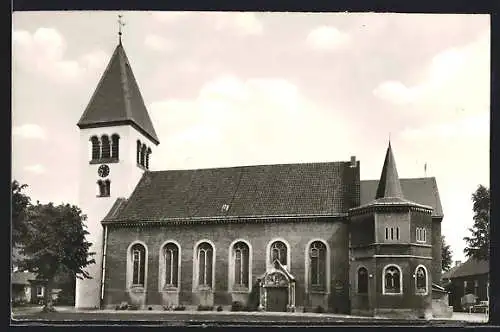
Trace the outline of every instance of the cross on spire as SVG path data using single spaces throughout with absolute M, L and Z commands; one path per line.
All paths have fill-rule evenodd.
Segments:
M 122 28 L 122 27 L 126 25 L 125 24 L 122 20 L 123 15 L 118 15 L 119 32 L 118 34 L 119 36 L 119 43 L 121 44 Z

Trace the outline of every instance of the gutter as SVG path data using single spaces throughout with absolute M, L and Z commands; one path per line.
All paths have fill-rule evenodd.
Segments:
M 103 253 L 102 257 L 103 257 L 102 263 L 101 280 L 101 304 L 102 304 L 104 297 L 105 276 L 106 268 L 106 262 L 107 242 L 107 236 L 108 228 L 105 224 L 104 227 L 104 236 Z

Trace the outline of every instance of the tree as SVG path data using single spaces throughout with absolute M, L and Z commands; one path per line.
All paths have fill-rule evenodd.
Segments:
M 478 260 L 489 260 L 489 230 L 490 208 L 490 190 L 482 185 L 479 185 L 476 191 L 472 195 L 474 216 L 473 219 L 474 220 L 473 227 L 469 229 L 471 235 L 463 238 L 466 242 L 466 248 L 463 250 L 467 257 L 474 258 Z
M 452 262 L 452 252 L 450 247 L 451 246 L 447 244 L 445 240 L 445 236 L 441 236 L 441 240 L 442 244 L 441 248 L 442 252 L 442 269 L 443 271 L 447 271 L 451 268 Z
M 30 204 L 30 197 L 23 193 L 23 190 L 27 188 L 27 184 L 21 184 L 17 181 L 13 180 L 11 185 L 12 197 L 12 246 L 13 248 L 18 246 L 22 243 L 23 235 L 26 231 L 25 223 L 26 211 Z
M 20 262 L 20 267 L 37 274 L 37 278 L 46 281 L 46 286 L 44 311 L 54 311 L 52 300 L 52 291 L 55 277 L 63 271 L 69 271 L 76 277 L 82 279 L 91 279 L 90 275 L 83 269 L 96 261 L 90 257 L 95 253 L 89 253 L 90 243 L 86 241 L 85 237 L 88 233 L 83 222 L 86 218 L 78 207 L 65 204 L 55 206 L 51 203 L 47 204 L 38 203 L 28 208 L 26 216 L 26 233 L 24 237 L 21 252 L 25 257 Z

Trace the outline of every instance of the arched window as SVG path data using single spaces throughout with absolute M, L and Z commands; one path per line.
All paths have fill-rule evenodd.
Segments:
M 145 283 L 146 252 L 145 247 L 141 244 L 137 243 L 132 246 L 131 250 L 132 266 L 132 287 L 136 286 L 137 287 L 144 287 Z
M 149 157 L 152 152 L 151 148 L 148 148 L 146 152 L 145 167 L 147 169 L 149 169 Z
M 402 294 L 402 277 L 401 270 L 398 266 L 394 265 L 389 265 L 384 268 L 383 273 L 384 277 L 383 280 L 383 294 Z
M 213 249 L 212 245 L 207 242 L 201 242 L 197 247 L 197 257 L 198 275 L 197 273 L 198 281 L 198 286 L 204 288 L 212 288 L 213 261 L 214 256 Z
M 101 150 L 99 138 L 97 136 L 93 136 L 92 138 L 91 136 L 92 152 L 92 160 L 99 160 L 100 158 L 100 150 Z
M 99 196 L 102 197 L 106 197 L 106 186 L 104 182 L 105 181 L 100 180 L 97 182 L 99 189 Z
M 141 148 L 140 155 L 140 165 L 145 166 L 145 160 L 146 150 L 146 146 L 144 143 Z
M 165 264 L 165 272 L 164 287 L 169 288 L 178 288 L 179 268 L 179 248 L 174 242 L 168 242 L 163 248 L 163 257 Z
M 110 179 L 109 181 L 108 179 L 104 181 L 104 195 L 102 196 L 109 197 L 110 195 Z
M 367 294 L 368 292 L 368 272 L 366 268 L 364 267 L 360 267 L 357 272 L 357 293 L 360 294 Z
M 119 158 L 119 141 L 120 137 L 116 134 L 113 134 L 112 137 L 112 146 L 111 157 L 118 160 Z
M 280 262 L 283 265 L 287 265 L 287 249 L 286 244 L 281 241 L 276 241 L 272 243 L 270 250 L 270 263 L 274 265 L 276 260 Z
M 141 144 L 140 140 L 137 140 L 137 149 L 136 153 L 137 153 L 136 157 L 137 161 L 137 165 L 138 164 L 142 163 L 140 161 L 140 156 L 142 144 Z
M 239 241 L 233 245 L 232 252 L 232 257 L 234 261 L 234 288 L 249 288 L 249 248 L 247 244 L 243 241 Z
M 320 241 L 316 241 L 310 244 L 309 251 L 309 258 L 310 280 L 311 286 L 313 290 L 324 291 L 326 287 L 326 253 L 327 249 L 324 243 Z
M 419 294 L 427 294 L 428 291 L 427 272 L 424 266 L 421 265 L 416 268 L 415 274 L 415 278 L 416 292 Z
M 103 135 L 101 138 L 102 146 L 101 154 L 101 158 L 106 159 L 106 158 L 110 158 L 110 143 L 109 138 L 107 135 Z

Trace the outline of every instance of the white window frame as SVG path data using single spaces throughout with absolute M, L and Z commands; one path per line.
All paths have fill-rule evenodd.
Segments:
M 129 245 L 127 249 L 127 262 L 126 281 L 127 289 L 140 289 L 147 290 L 148 270 L 148 246 L 142 241 L 136 240 Z M 133 258 L 132 247 L 137 244 L 141 244 L 145 249 L 144 268 L 144 286 L 138 285 L 133 285 Z
M 383 268 L 382 273 L 382 295 L 398 296 L 403 295 L 403 278 L 402 271 L 401 267 L 395 264 L 388 264 Z M 399 292 L 397 293 L 388 293 L 386 292 L 385 281 L 386 270 L 391 267 L 395 267 L 399 272 L 400 285 L 399 286 Z
M 166 241 L 160 246 L 159 255 L 159 275 L 158 273 L 159 278 L 158 283 L 159 287 L 159 291 L 167 291 L 165 290 L 171 291 L 175 290 L 175 291 L 179 292 L 180 288 L 181 278 L 181 263 L 182 259 L 181 258 L 182 250 L 180 244 L 176 241 L 171 239 Z M 172 244 L 176 245 L 178 250 L 177 274 L 177 286 L 173 287 L 172 285 L 167 287 L 166 282 L 166 265 L 165 248 L 168 244 Z
M 385 229 L 385 240 L 388 241 L 399 241 L 401 237 L 399 226 L 386 226 Z
M 44 297 L 45 289 L 45 287 L 40 285 L 37 285 L 36 288 L 36 296 L 39 297 Z
M 414 277 L 415 287 L 415 292 L 417 295 L 421 295 L 423 296 L 428 295 L 429 289 L 429 277 L 427 268 L 424 265 L 420 264 L 415 269 Z M 423 269 L 425 273 L 425 292 L 421 292 L 417 287 L 417 272 L 419 268 L 423 268 Z
M 416 230 L 416 242 L 422 243 L 426 243 L 426 228 L 424 227 L 417 227 Z
M 328 242 L 323 239 L 319 238 L 314 238 L 307 243 L 305 249 L 305 289 L 306 293 L 309 292 L 317 293 L 319 292 L 308 289 L 312 286 L 310 280 L 311 276 L 310 275 L 310 258 L 309 254 L 312 243 L 316 242 L 320 242 L 324 244 L 326 249 L 326 253 L 325 257 L 326 261 L 325 263 L 326 273 L 325 277 L 326 281 L 325 290 L 320 293 L 330 294 L 331 290 L 331 266 L 330 262 L 331 258 L 330 249 Z
M 216 248 L 213 242 L 207 239 L 202 239 L 195 243 L 193 250 L 193 284 L 192 282 L 193 288 L 193 292 L 201 290 L 209 290 L 213 292 L 215 290 L 215 286 L 216 254 Z M 213 251 L 212 258 L 212 272 L 211 287 L 209 288 L 199 285 L 199 263 L 198 246 L 205 242 L 211 245 Z
M 239 238 L 235 240 L 230 244 L 228 252 L 228 292 L 235 292 L 250 293 L 252 289 L 252 270 L 253 250 L 252 246 L 250 242 L 244 239 Z M 248 247 L 248 288 L 235 288 L 235 280 L 234 276 L 236 265 L 235 266 L 234 246 L 239 242 L 245 243 Z

